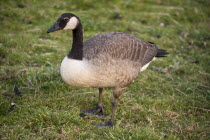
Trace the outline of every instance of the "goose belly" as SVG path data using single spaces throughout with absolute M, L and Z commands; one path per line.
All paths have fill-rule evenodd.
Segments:
M 138 74 L 140 70 L 140 69 L 132 67 L 130 62 L 127 63 L 123 62 L 114 61 L 107 63 L 97 63 L 98 65 L 94 64 L 94 62 L 83 59 L 84 60 L 78 60 L 70 59 L 67 57 L 65 57 L 62 62 L 60 70 L 61 75 L 64 82 L 72 86 L 79 87 L 97 87 L 95 88 L 109 87 L 124 86 L 129 85 Z

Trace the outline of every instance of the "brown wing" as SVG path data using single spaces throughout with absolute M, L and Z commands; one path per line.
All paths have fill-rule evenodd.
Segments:
M 146 64 L 152 60 L 157 54 L 157 48 L 156 46 L 152 44 L 139 39 L 135 38 L 131 35 L 124 33 L 117 32 L 113 32 L 111 33 L 105 33 L 99 34 L 85 41 L 83 46 L 84 46 L 83 52 L 84 58 L 88 59 L 89 60 L 97 57 L 103 55 L 109 56 L 113 58 L 114 59 L 118 59 L 122 60 L 127 59 L 131 61 L 138 62 L 142 64 L 142 66 Z

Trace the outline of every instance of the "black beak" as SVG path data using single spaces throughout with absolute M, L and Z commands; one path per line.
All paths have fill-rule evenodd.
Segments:
M 62 30 L 61 29 L 58 24 L 57 22 L 46 32 L 48 33 L 53 32 L 58 30 Z

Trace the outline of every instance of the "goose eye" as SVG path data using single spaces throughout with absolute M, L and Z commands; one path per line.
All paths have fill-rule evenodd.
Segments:
M 65 20 L 66 22 L 70 19 L 68 18 L 64 18 L 64 22 Z

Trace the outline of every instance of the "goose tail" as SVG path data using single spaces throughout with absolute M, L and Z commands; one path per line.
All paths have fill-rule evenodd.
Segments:
M 151 42 L 148 42 L 153 45 L 157 48 L 157 55 L 154 57 L 166 57 L 169 53 L 168 54 L 167 50 L 161 49 L 158 48 L 155 43 Z
M 167 50 L 161 49 L 158 48 L 158 51 L 156 56 L 154 57 L 166 57 L 169 53 L 168 54 Z

